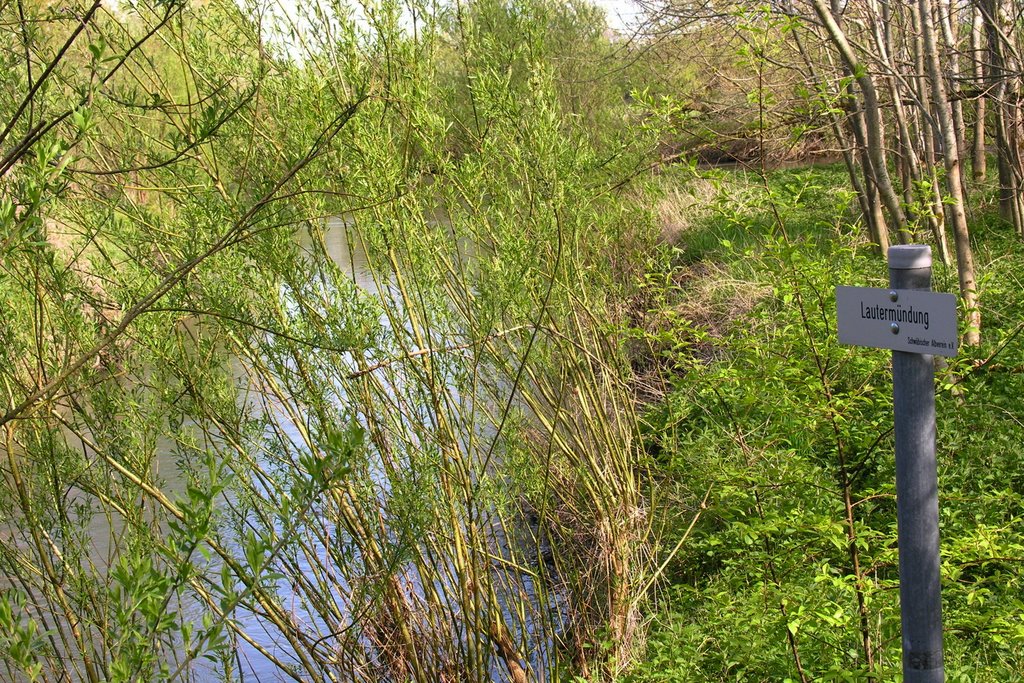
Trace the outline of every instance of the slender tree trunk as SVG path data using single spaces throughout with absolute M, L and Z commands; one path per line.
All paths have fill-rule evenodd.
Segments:
M 871 166 L 871 183 L 876 188 L 897 231 L 902 232 L 906 227 L 906 220 L 899 196 L 894 189 L 888 171 L 883 144 L 883 129 L 878 99 L 873 80 L 856 55 L 845 34 L 837 22 L 830 9 L 823 0 L 811 0 L 815 11 L 825 27 L 831 40 L 838 50 L 845 65 L 855 79 L 861 90 L 862 95 L 867 151 Z M 888 235 L 880 233 L 874 237 L 881 248 L 886 249 L 888 245 Z
M 948 84 L 947 95 L 950 108 L 959 159 L 967 159 L 969 154 L 966 142 L 965 124 L 960 84 L 961 77 L 960 56 L 957 46 L 957 39 L 952 22 L 950 0 L 938 0 L 936 6 L 940 31 L 944 53 L 940 63 L 945 64 L 945 77 Z M 966 203 L 969 194 L 966 179 L 962 173 L 962 193 Z
M 932 0 L 918 0 L 924 54 L 932 90 L 933 113 L 938 121 L 943 144 L 943 155 L 946 171 L 947 190 L 952 200 L 948 211 L 952 222 L 956 248 L 960 293 L 967 309 L 968 325 L 965 341 L 968 345 L 980 344 L 981 315 L 977 305 L 977 291 L 973 258 L 962 190 L 961 166 L 951 109 L 947 96 L 937 44 Z
M 921 205 L 930 206 L 930 225 L 934 239 L 944 257 L 942 263 L 951 264 L 945 226 L 947 218 L 936 161 L 940 156 L 936 151 L 936 140 L 941 147 L 941 132 L 935 122 L 935 117 L 929 104 L 937 100 L 927 77 L 926 59 L 920 8 L 916 2 L 911 2 L 909 6 L 914 44 L 914 69 L 917 101 L 920 103 L 917 129 L 920 143 L 924 151 L 925 168 L 922 178 L 926 172 L 928 177 L 927 186 L 924 182 L 919 189 Z
M 876 248 L 876 253 L 884 257 L 889 243 L 889 232 L 878 190 L 875 182 L 872 161 L 868 151 L 867 131 L 863 108 L 858 105 L 855 83 L 852 72 L 847 64 L 843 61 L 842 72 L 847 82 L 842 102 L 856 145 L 857 156 L 863 176 L 862 188 L 864 204 L 866 209 L 864 215 L 872 241 Z M 830 9 L 838 27 L 842 30 L 844 6 L 840 0 L 831 0 Z M 902 231 L 897 233 L 902 237 Z
M 905 105 L 905 99 L 913 98 L 913 88 L 909 86 L 899 67 L 896 53 L 897 47 L 893 40 L 893 28 L 898 18 L 894 17 L 892 3 L 888 0 L 870 0 L 875 38 L 880 58 L 886 64 L 890 74 L 886 79 L 890 86 L 895 121 L 897 126 L 904 201 L 908 212 L 908 222 L 915 233 L 922 217 L 932 224 L 935 220 L 934 213 L 926 202 L 922 202 L 917 199 L 921 186 L 921 162 L 912 132 L 912 124 Z
M 1024 121 L 1020 107 L 1021 78 L 1018 72 L 1021 62 L 1016 39 L 1011 9 L 1006 0 L 984 0 L 981 6 L 985 21 L 989 44 L 988 59 L 991 69 L 993 118 L 1000 189 L 999 198 L 1001 216 L 1013 225 L 1018 235 L 1024 235 L 1024 206 L 1021 194 L 1024 177 L 1021 150 Z
M 984 44 L 983 40 L 984 22 L 980 8 L 974 7 L 972 11 L 971 49 L 972 71 L 974 86 L 978 93 L 975 99 L 975 117 L 972 155 L 972 170 L 974 181 L 981 182 L 986 178 L 987 162 L 985 144 L 985 129 L 986 107 L 987 100 L 984 58 Z
M 843 97 L 843 104 L 855 143 L 858 159 L 863 175 L 862 189 L 866 210 L 865 216 L 872 241 L 876 246 L 878 255 L 885 256 L 889 243 L 889 231 L 878 189 L 876 185 L 872 159 L 868 149 L 869 143 L 866 128 L 864 112 L 858 105 L 852 81 L 847 87 Z M 902 237 L 905 231 L 899 229 L 897 236 Z M 849 76 L 848 72 L 844 67 L 844 75 Z
M 869 234 L 874 235 L 877 228 L 871 226 L 872 215 L 865 188 L 858 171 L 857 162 L 854 156 L 854 150 L 844 129 L 843 122 L 833 107 L 828 107 L 828 115 L 831 128 L 842 154 L 849 178 L 865 221 L 869 223 Z M 805 64 L 810 81 L 815 84 L 825 83 L 818 71 L 813 60 L 808 53 L 798 31 L 794 30 L 792 35 L 795 44 Z M 875 247 L 880 248 L 876 242 Z M 881 231 L 885 231 L 884 226 Z
M 869 0 L 874 38 L 879 58 L 887 67 L 891 75 L 884 80 L 890 88 L 895 123 L 897 128 L 900 154 L 900 162 L 904 191 L 904 201 L 911 214 L 907 220 L 912 229 L 907 231 L 907 237 L 912 238 L 917 229 L 916 225 L 922 221 L 926 223 L 934 236 L 942 262 L 946 265 L 951 265 L 952 261 L 942 222 L 943 212 L 941 201 L 936 201 L 934 192 L 920 196 L 924 190 L 922 163 L 917 151 L 903 99 L 913 94 L 902 91 L 906 81 L 895 76 L 900 73 L 895 59 L 891 28 L 893 23 L 891 3 L 887 0 Z M 934 168 L 929 162 L 929 170 Z

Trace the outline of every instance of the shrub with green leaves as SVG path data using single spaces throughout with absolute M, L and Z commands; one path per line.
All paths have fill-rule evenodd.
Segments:
M 593 8 L 542 1 L 453 5 L 365 3 L 357 18 L 343 2 L 304 4 L 286 17 L 259 3 L 72 3 L 71 10 L 21 3 L 0 4 L 3 70 L 0 104 L 0 371 L 3 459 L 0 489 L 1 660 L 12 678 L 148 681 L 287 677 L 319 681 L 551 680 L 578 673 L 604 680 L 624 669 L 643 641 L 638 615 L 650 559 L 650 505 L 626 360 L 615 340 L 618 293 L 631 289 L 635 245 L 650 243 L 651 221 L 619 192 L 645 160 L 655 134 L 625 135 L 630 113 L 624 98 L 592 99 L 615 89 L 601 74 L 612 54 Z

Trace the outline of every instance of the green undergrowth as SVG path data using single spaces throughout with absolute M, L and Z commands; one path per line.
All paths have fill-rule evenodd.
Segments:
M 656 277 L 663 309 L 648 314 L 643 332 L 658 355 L 667 388 L 646 412 L 646 445 L 671 500 L 664 550 L 664 573 L 651 613 L 647 652 L 627 681 L 889 681 L 901 679 L 895 490 L 892 433 L 890 352 L 837 344 L 834 293 L 835 285 L 886 286 L 887 270 L 856 228 L 841 168 L 827 167 L 756 174 L 719 173 L 702 181 L 706 197 L 693 222 L 675 238 L 673 265 Z M 1024 672 L 1024 519 L 1024 464 L 1018 454 L 1024 435 L 1020 397 L 1024 391 L 1024 346 L 1021 283 L 1024 249 L 1009 229 L 982 207 L 975 209 L 983 328 L 983 346 L 964 349 L 936 374 L 946 672 L 948 681 L 1014 681 Z M 956 292 L 955 270 L 936 265 L 933 289 Z

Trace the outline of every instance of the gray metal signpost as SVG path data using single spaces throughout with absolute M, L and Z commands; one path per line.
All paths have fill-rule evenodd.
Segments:
M 948 356 L 956 354 L 955 297 L 930 293 L 931 250 L 927 245 L 902 245 L 889 248 L 889 271 L 891 290 L 885 293 L 889 303 L 878 303 L 879 289 L 838 287 L 837 304 L 840 341 L 893 349 L 893 390 L 903 669 L 905 683 L 940 683 L 944 681 L 940 579 L 934 376 L 933 354 Z
M 895 424 L 895 448 L 903 665 L 905 683 L 941 683 L 944 679 L 940 585 L 937 466 L 935 453 L 936 427 L 933 359 L 931 355 L 893 351 L 893 389 Z M 905 289 L 929 290 L 931 285 L 931 255 L 929 247 L 921 245 L 902 245 L 889 248 L 889 281 L 894 290 Z

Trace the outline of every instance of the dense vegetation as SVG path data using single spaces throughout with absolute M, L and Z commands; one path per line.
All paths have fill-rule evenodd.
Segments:
M 602 14 L 582 0 L 322 3 L 149 0 L 63 3 L 0 0 L 0 427 L 0 680 L 114 680 L 514 681 L 893 680 L 899 677 L 899 620 L 888 354 L 836 344 L 833 286 L 881 284 L 887 242 L 932 238 L 939 256 L 934 288 L 961 294 L 965 348 L 939 372 L 940 466 L 948 679 L 1018 681 L 1024 632 L 1021 425 L 1021 312 L 1016 166 L 1017 2 L 915 3 L 916 15 L 885 3 L 651 3 L 645 34 L 609 35 Z M 956 116 L 961 137 L 974 111 L 976 136 L 994 132 L 998 180 L 982 172 L 983 153 L 961 177 L 939 138 Z M 978 92 L 946 99 L 941 77 L 906 76 L 932 56 L 964 75 L 987 49 Z M 845 164 L 771 171 L 775 160 L 810 161 L 834 149 Z M 933 12 L 945 39 L 924 39 Z M 883 140 L 887 127 L 899 129 L 895 155 Z
M 886 270 L 850 222 L 851 193 L 844 186 L 841 167 L 825 167 L 767 174 L 709 173 L 701 185 L 707 208 L 689 224 L 674 264 L 656 281 L 660 303 L 650 312 L 642 334 L 673 369 L 662 398 L 648 410 L 645 440 L 661 474 L 678 487 L 674 543 L 663 541 L 669 550 L 678 545 L 652 619 L 648 656 L 630 680 L 896 680 L 901 676 L 890 353 L 837 345 L 833 289 L 838 283 L 885 287 Z M 1024 436 L 1019 418 L 1022 313 L 1016 278 L 1024 253 L 1009 227 L 994 217 L 994 190 L 989 186 L 976 210 L 983 280 L 979 299 L 990 326 L 982 349 L 966 350 L 937 376 L 938 438 L 946 672 L 950 681 L 1019 681 L 1024 622 L 1021 618 L 1022 468 L 1013 448 Z M 956 289 L 956 273 L 937 266 L 935 289 Z

